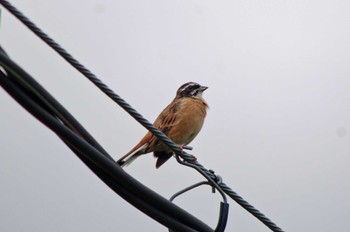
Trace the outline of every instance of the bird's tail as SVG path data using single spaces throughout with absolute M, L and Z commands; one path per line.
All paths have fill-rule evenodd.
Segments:
M 136 159 L 140 156 L 144 154 L 144 152 L 143 147 L 141 147 L 135 151 L 132 151 L 128 153 L 122 157 L 118 160 L 115 162 L 118 164 L 122 167 L 128 166 L 129 165 Z

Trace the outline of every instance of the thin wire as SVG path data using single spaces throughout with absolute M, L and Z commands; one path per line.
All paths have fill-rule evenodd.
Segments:
M 280 228 L 273 222 L 257 209 L 246 201 L 240 195 L 235 192 L 229 187 L 224 183 L 221 181 L 217 183 L 220 187 L 230 198 L 234 200 L 245 209 L 273 231 L 279 232 L 283 232 L 284 231 Z M 195 160 L 194 161 L 193 156 L 185 153 L 182 156 L 183 159 L 194 166 L 193 168 L 199 169 L 207 175 L 213 180 L 217 180 L 217 177 L 212 171 L 208 170 Z
M 41 39 L 55 51 L 70 64 L 87 78 L 95 85 L 104 93 L 120 106 L 127 112 L 147 129 L 156 135 L 161 141 L 165 143 L 174 151 L 178 154 L 181 154 L 181 149 L 174 143 L 163 133 L 158 130 L 154 125 L 149 122 L 123 99 L 112 90 L 106 85 L 94 74 L 71 55 L 63 48 L 45 33 L 32 22 L 11 4 L 5 0 L 0 0 L 0 3 L 17 18 L 35 34 Z
M 35 34 L 46 43 L 63 58 L 76 69 L 80 72 L 102 91 L 104 93 L 120 106 L 144 127 L 150 131 L 169 147 L 173 150 L 175 154 L 183 158 L 188 163 L 196 166 L 202 171 L 201 174 L 208 179 L 215 180 L 217 179 L 215 174 L 206 169 L 195 160 L 194 160 L 192 156 L 184 152 L 171 140 L 163 133 L 160 131 L 133 108 L 129 104 L 106 85 L 95 75 L 78 61 L 57 43 L 52 39 L 25 16 L 6 0 L 0 0 L 0 4 L 1 4 Z M 251 205 L 224 183 L 220 183 L 219 185 L 222 190 L 229 196 L 273 231 L 280 232 L 284 231 L 280 228 L 257 209 Z

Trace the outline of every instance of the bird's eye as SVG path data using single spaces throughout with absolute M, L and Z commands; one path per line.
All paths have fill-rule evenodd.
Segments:
M 199 90 L 201 86 L 197 83 L 191 82 L 190 82 L 183 84 L 178 90 L 177 95 L 180 96 L 197 96 L 198 93 L 199 95 Z

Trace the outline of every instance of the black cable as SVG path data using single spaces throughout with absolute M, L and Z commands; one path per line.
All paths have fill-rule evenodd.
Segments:
M 213 231 L 212 229 L 188 213 L 157 194 L 140 183 L 130 176 L 111 160 L 88 143 L 73 131 L 62 124 L 62 122 L 46 111 L 41 105 L 36 103 L 31 97 L 25 94 L 15 81 L 13 74 L 18 74 L 17 67 L 11 66 L 11 70 L 6 66 L 7 76 L 2 72 L 0 72 L 0 85 L 19 103 L 28 111 L 52 130 L 61 138 L 96 175 L 122 197 L 140 210 L 153 218 L 162 224 L 177 231 Z M 0 52 L 0 60 L 1 64 L 6 63 L 4 55 Z
M 36 102 L 46 109 L 49 112 L 56 117 L 57 117 L 71 129 L 80 135 L 88 142 L 106 156 L 113 160 L 113 159 L 103 148 L 85 129 L 72 115 L 37 82 L 20 67 L 13 62 L 13 61 L 9 59 L 5 51 L 4 51 L 0 45 L 0 57 L 2 61 L 2 66 L 11 67 L 15 67 L 18 74 L 21 78 L 16 81 L 21 84 L 21 89 L 29 95 L 36 99 Z M 26 88 L 31 88 L 32 91 L 28 91 Z M 16 78 L 13 74 L 11 78 Z
M 225 230 L 227 222 L 229 209 L 229 205 L 226 200 L 226 198 L 223 198 L 224 202 L 221 202 L 220 207 L 220 211 L 219 218 L 215 232 L 222 232 Z M 173 195 L 170 199 L 170 201 L 173 201 L 176 197 L 202 185 L 210 185 L 214 189 L 211 183 L 207 181 L 203 181 L 198 183 L 197 183 L 185 188 L 186 189 L 181 190 Z M 170 230 L 169 228 L 169 232 L 173 232 Z
M 12 5 L 12 4 L 5 0 L 0 0 L 0 4 L 1 4 L 16 17 L 35 34 L 41 39 L 55 51 L 64 59 L 87 78 L 97 87 L 110 98 L 120 106 L 128 113 L 139 122 L 148 130 L 155 134 L 160 140 L 164 142 L 174 151 L 178 154 L 181 154 L 181 149 L 174 143 L 163 133 L 157 129 L 154 125 L 149 122 L 140 114 L 134 109 L 129 104 L 106 85 L 95 75 L 78 61 L 57 43 L 52 39 L 32 22 Z
M 211 173 L 196 161 L 189 155 L 181 151 L 181 149 L 163 133 L 156 128 L 140 114 L 134 109 L 123 99 L 109 88 L 105 84 L 86 68 L 75 59 L 71 55 L 33 23 L 6 0 L 0 0 L 0 3 L 34 33 L 52 48 L 69 63 L 86 77 L 103 92 L 126 111 L 136 120 L 147 129 L 150 131 L 175 152 L 175 154 L 180 156 L 187 162 L 193 164 L 202 170 L 201 174 L 206 178 L 216 179 L 215 175 Z M 246 201 L 231 189 L 223 183 L 218 186 L 229 196 L 244 208 L 267 226 L 273 231 L 281 232 L 284 231 L 258 210 Z

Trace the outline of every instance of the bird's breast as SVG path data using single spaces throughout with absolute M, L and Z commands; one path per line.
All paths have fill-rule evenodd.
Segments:
M 173 125 L 178 129 L 171 132 L 174 132 L 168 135 L 174 140 L 174 142 L 180 145 L 186 145 L 192 141 L 195 138 L 202 128 L 208 107 L 207 103 L 203 99 L 189 98 L 183 98 L 179 104 L 176 114 L 176 123 L 179 125 Z

